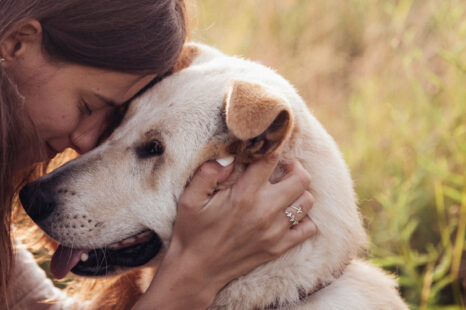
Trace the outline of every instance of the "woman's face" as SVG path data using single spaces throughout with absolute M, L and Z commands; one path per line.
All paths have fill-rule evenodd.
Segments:
M 14 76 L 21 93 L 25 98 L 25 107 L 41 138 L 41 143 L 49 159 L 70 146 L 80 153 L 85 153 L 94 147 L 103 130 L 104 125 L 116 107 L 122 104 L 133 96 L 156 76 L 154 75 L 138 75 L 115 72 L 73 64 L 57 64 L 46 59 L 40 52 L 35 58 L 22 62 L 22 66 L 17 66 L 14 71 Z

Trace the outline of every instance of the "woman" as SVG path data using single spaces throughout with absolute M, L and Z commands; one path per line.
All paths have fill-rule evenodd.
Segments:
M 45 278 L 18 277 L 23 268 L 33 268 L 38 275 L 37 266 L 26 265 L 22 258 L 30 254 L 15 255 L 11 239 L 13 198 L 19 186 L 29 179 L 39 166 L 70 146 L 79 153 L 85 153 L 94 147 L 112 122 L 119 117 L 119 110 L 149 82 L 170 72 L 179 54 L 186 35 L 184 7 L 182 1 L 168 0 L 0 0 L 0 131 L 1 135 L 0 168 L 0 216 L 2 223 L 0 234 L 0 307 L 14 307 L 17 302 L 37 310 L 39 299 L 57 296 L 43 296 L 45 289 L 20 301 L 15 300 L 14 288 L 41 287 Z M 172 239 L 166 255 L 149 289 L 136 305 L 135 309 L 205 309 L 211 303 L 217 292 L 231 280 L 274 258 L 313 235 L 317 229 L 309 218 L 298 218 L 302 222 L 291 229 L 284 212 L 291 204 L 297 205 L 307 212 L 312 206 L 312 196 L 305 191 L 311 179 L 298 163 L 289 163 L 285 177 L 277 185 L 267 182 L 277 163 L 280 154 L 276 153 L 266 159 L 251 165 L 233 189 L 248 188 L 247 194 L 237 190 L 233 200 L 226 195 L 211 195 L 216 185 L 230 174 L 232 165 L 222 166 L 214 162 L 205 163 L 197 172 L 181 197 Z M 238 207 L 243 213 L 240 219 L 222 215 Z M 71 301 L 62 299 L 63 305 Z

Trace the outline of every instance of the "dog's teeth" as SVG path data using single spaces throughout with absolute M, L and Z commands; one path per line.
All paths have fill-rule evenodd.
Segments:
M 115 250 L 133 245 L 134 244 L 143 241 L 153 234 L 151 231 L 146 231 L 144 232 L 139 234 L 133 237 L 128 238 L 124 240 L 108 245 L 107 248 L 111 250 Z
M 133 244 L 136 240 L 136 238 L 134 237 L 130 237 L 132 238 L 129 238 L 125 240 L 124 239 L 121 243 L 124 245 L 128 245 Z
M 148 231 L 144 232 L 138 235 L 137 237 L 139 238 L 143 238 L 148 236 L 151 235 L 152 232 L 151 231 Z
M 89 257 L 87 253 L 82 253 L 81 256 L 81 261 L 85 262 L 87 261 Z
M 119 247 L 120 246 L 122 245 L 118 242 L 119 243 L 114 243 L 108 246 L 106 246 L 110 249 L 115 249 Z

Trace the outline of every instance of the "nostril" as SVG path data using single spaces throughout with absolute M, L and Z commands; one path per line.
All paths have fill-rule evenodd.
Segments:
M 45 189 L 34 183 L 30 183 L 23 188 L 20 192 L 19 196 L 22 204 L 27 214 L 36 222 L 41 221 L 48 217 L 56 207 L 56 203 L 51 193 Z

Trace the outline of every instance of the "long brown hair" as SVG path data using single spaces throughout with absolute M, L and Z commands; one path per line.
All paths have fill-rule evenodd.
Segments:
M 84 65 L 121 72 L 143 74 L 154 73 L 161 76 L 169 72 L 174 65 L 186 37 L 186 25 L 184 0 L 4 0 L 0 0 L 0 43 L 4 40 L 23 23 L 33 19 L 38 20 L 42 27 L 43 52 L 53 60 Z M 0 229 L 0 306 L 7 303 L 7 282 L 12 266 L 12 251 L 11 228 L 13 199 L 19 185 L 36 171 L 38 167 L 23 167 L 25 162 L 33 162 L 33 158 L 27 159 L 23 157 L 19 160 L 19 154 L 28 154 L 32 157 L 38 149 L 37 136 L 23 106 L 23 99 L 12 78 L 0 64 Z

